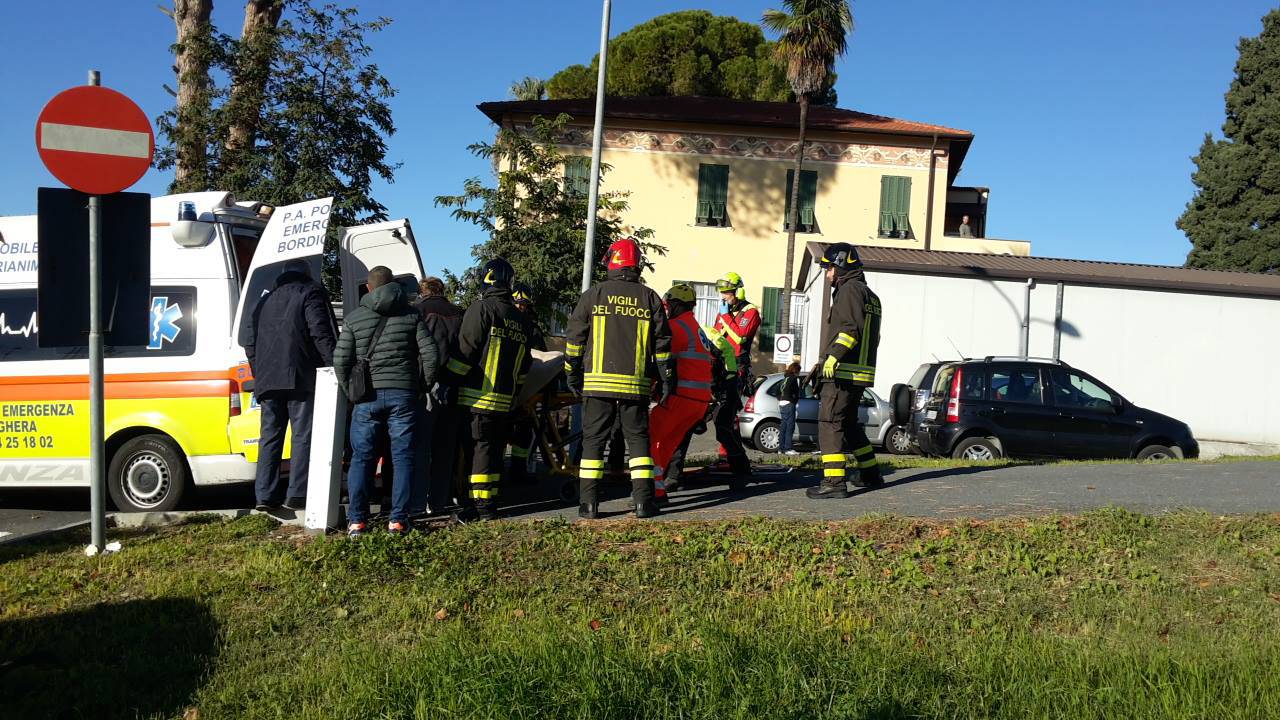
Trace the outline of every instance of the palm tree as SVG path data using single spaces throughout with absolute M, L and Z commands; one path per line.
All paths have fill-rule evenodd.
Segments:
M 526 77 L 514 83 L 510 86 L 509 93 L 515 100 L 522 101 L 535 101 L 545 99 L 546 93 L 546 84 L 544 80 L 530 76 Z
M 788 236 L 784 276 L 785 284 L 778 332 L 785 332 L 790 326 L 790 298 L 795 248 L 795 239 L 799 210 L 799 196 L 808 110 L 811 98 L 825 89 L 837 58 L 846 54 L 848 35 L 853 29 L 853 19 L 848 0 L 781 0 L 786 10 L 766 10 L 761 21 L 765 27 L 780 34 L 776 47 L 777 58 L 786 68 L 788 80 L 800 106 L 799 137 L 788 217 Z

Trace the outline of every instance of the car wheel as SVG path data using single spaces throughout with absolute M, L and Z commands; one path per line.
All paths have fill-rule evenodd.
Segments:
M 121 445 L 112 456 L 107 473 L 107 488 L 113 503 L 121 512 L 168 512 L 178 507 L 190 481 L 188 468 L 183 453 L 171 439 L 162 435 L 152 434 L 132 438 Z
M 894 425 L 904 425 L 911 420 L 913 400 L 910 386 L 903 384 L 895 384 L 890 392 L 891 418 Z
M 893 454 L 903 455 L 912 453 L 913 449 L 913 444 L 911 440 L 910 434 L 906 428 L 902 426 L 894 426 L 888 432 L 885 439 L 885 446 L 888 451 Z
M 778 421 L 765 420 L 758 424 L 752 435 L 752 443 L 758 451 L 769 453 L 775 453 L 779 451 L 781 446 L 781 427 Z
M 1175 448 L 1171 448 L 1167 446 L 1153 444 L 1145 447 L 1137 454 L 1136 459 L 1142 461 L 1176 460 L 1182 458 L 1181 453 Z
M 577 505 L 579 502 L 579 480 L 575 478 L 564 479 L 559 488 L 558 494 L 561 501 L 569 505 Z
M 976 461 L 1001 459 L 1002 454 L 999 448 L 989 439 L 977 437 L 963 440 L 955 447 L 952 453 L 952 458 Z

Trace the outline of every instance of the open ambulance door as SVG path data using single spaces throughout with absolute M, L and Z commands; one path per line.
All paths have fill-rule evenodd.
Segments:
M 418 295 L 418 282 L 423 276 L 422 263 L 409 221 L 403 219 L 340 229 L 340 265 L 342 281 L 342 303 L 344 315 L 353 311 L 367 292 L 367 277 L 370 269 L 381 265 L 389 268 L 410 299 Z

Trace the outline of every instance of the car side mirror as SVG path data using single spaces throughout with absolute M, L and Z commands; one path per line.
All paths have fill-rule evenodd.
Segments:
M 1115 412 L 1118 414 L 1122 412 L 1125 406 L 1125 402 L 1123 398 L 1119 396 L 1112 396 L 1111 404 Z

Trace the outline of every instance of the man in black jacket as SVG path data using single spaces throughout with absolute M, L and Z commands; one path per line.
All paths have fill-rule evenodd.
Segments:
M 368 358 L 369 377 L 372 381 L 373 397 L 365 401 L 348 396 L 355 403 L 351 419 L 350 440 L 352 455 L 348 477 L 349 506 L 348 513 L 348 535 L 358 536 L 365 532 L 368 514 L 368 488 L 376 463 L 375 440 L 383 430 L 389 435 L 394 474 L 392 507 L 388 531 L 395 534 L 407 533 L 415 455 L 416 428 L 421 394 L 434 384 L 439 363 L 437 348 L 420 315 L 409 303 L 401 286 L 385 266 L 377 266 L 369 271 L 368 282 L 369 292 L 361 299 L 359 307 L 347 316 L 334 353 L 334 367 L 340 387 L 347 390 L 358 359 Z
M 304 509 L 308 475 L 316 369 L 332 365 L 335 345 L 335 322 L 327 294 L 322 286 L 312 280 L 309 265 L 304 259 L 287 261 L 271 292 L 261 299 L 253 313 L 245 336 L 251 341 L 244 348 L 254 377 L 254 392 L 260 408 L 261 418 L 255 488 L 257 509 L 265 511 L 284 505 L 292 509 Z M 287 426 L 292 426 L 289 481 L 286 495 L 279 474 Z
M 873 449 L 858 418 L 858 409 L 864 388 L 874 385 L 882 310 L 879 298 L 866 284 L 861 262 L 854 246 L 847 243 L 834 243 L 827 248 L 820 262 L 832 287 L 832 298 L 824 336 L 827 357 L 820 368 L 819 445 L 822 456 L 823 476 L 819 485 L 805 491 L 810 499 L 847 498 L 846 476 L 851 462 L 858 473 L 851 478 L 856 486 L 867 487 L 881 484 L 882 480 Z
M 461 521 L 496 519 L 503 458 L 515 401 L 531 367 L 530 340 L 533 333 L 530 321 L 514 307 L 512 300 L 513 267 L 506 261 L 497 257 L 482 268 L 482 296 L 467 308 L 459 334 L 457 348 L 447 364 L 450 381 L 458 384 L 458 404 L 471 414 L 463 428 L 463 448 L 471 469 L 468 498 L 458 516 Z
M 441 515 L 452 504 L 458 441 L 458 426 L 465 421 L 465 414 L 459 411 L 448 385 L 438 382 L 428 397 L 429 409 L 425 409 L 419 425 L 419 438 L 429 438 L 418 443 L 418 478 L 415 484 L 411 508 L 412 514 Z M 442 365 L 456 349 L 458 335 L 465 312 L 446 298 L 444 283 L 438 277 L 427 277 L 419 283 L 420 297 L 416 307 L 435 343 Z
M 608 280 L 590 287 L 580 299 L 571 316 L 566 337 L 568 387 L 577 395 L 584 396 L 579 516 L 584 519 L 598 518 L 597 486 L 605 471 L 604 451 L 616 419 L 620 416 L 627 447 L 636 517 L 645 518 L 656 516 L 653 460 L 649 454 L 649 403 L 652 381 L 658 379 L 663 403 L 675 387 L 675 370 L 670 353 L 671 337 L 661 299 L 653 290 L 640 283 L 642 257 L 637 241 L 626 237 L 613 243 L 607 254 Z

